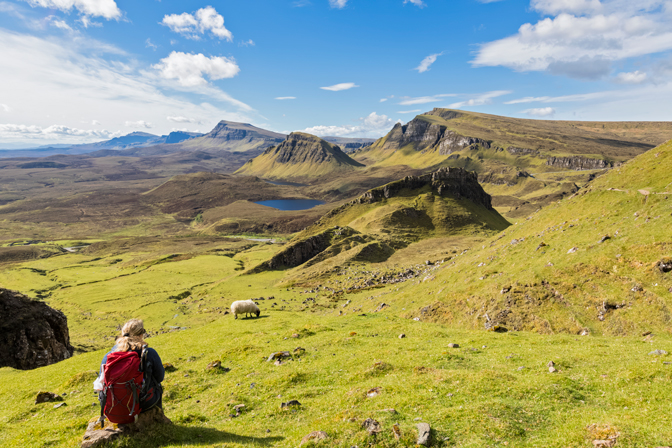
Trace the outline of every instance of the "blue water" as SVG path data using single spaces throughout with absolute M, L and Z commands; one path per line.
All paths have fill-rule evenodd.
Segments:
M 264 179 L 264 181 L 270 184 L 280 186 L 292 186 L 299 187 L 306 186 L 306 184 L 296 183 L 292 182 L 274 181 Z
M 318 205 L 324 204 L 325 202 L 317 200 L 307 199 L 283 199 L 279 200 L 269 200 L 257 202 L 255 203 L 265 206 L 285 211 L 289 211 L 304 210 L 312 208 Z

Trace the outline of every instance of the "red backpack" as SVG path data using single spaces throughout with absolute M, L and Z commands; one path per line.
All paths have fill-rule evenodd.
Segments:
M 141 356 L 134 351 L 114 352 L 110 353 L 104 366 L 104 386 L 101 399 L 101 422 L 105 415 L 111 423 L 125 424 L 134 422 L 141 411 L 140 404 L 140 396 L 143 383 L 143 372 L 141 368 Z

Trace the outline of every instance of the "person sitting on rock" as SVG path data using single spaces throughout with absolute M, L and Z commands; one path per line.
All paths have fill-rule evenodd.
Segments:
M 120 335 L 111 351 L 105 355 L 101 363 L 98 379 L 94 383 L 94 389 L 98 391 L 102 407 L 106 406 L 103 402 L 105 385 L 104 368 L 111 353 L 135 351 L 140 358 L 140 369 L 143 373 L 142 386 L 139 396 L 140 404 L 140 412 L 144 412 L 156 407 L 162 408 L 162 382 L 165 375 L 165 370 L 158 354 L 154 349 L 150 348 L 144 340 L 145 331 L 143 321 L 139 319 L 131 319 L 123 325 Z

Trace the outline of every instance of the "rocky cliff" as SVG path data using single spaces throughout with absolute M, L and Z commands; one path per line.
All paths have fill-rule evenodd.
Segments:
M 420 176 L 408 176 L 402 179 L 368 191 L 356 199 L 356 203 L 372 203 L 381 201 L 397 195 L 404 189 L 415 190 L 420 189 L 426 186 L 430 186 L 433 192 L 440 196 L 452 195 L 459 199 L 466 198 L 475 203 L 482 205 L 489 210 L 493 210 L 491 203 L 491 198 L 483 189 L 479 183 L 476 173 L 459 168 L 452 168 L 444 167 L 434 172 Z
M 70 345 L 69 333 L 66 316 L 61 312 L 51 308 L 44 303 L 32 300 L 28 297 L 15 291 L 0 288 L 0 309 L 2 318 L 0 322 L 0 367 L 9 367 L 25 370 L 46 366 L 67 359 L 73 355 L 75 349 Z
M 450 130 L 445 126 L 431 122 L 420 116 L 414 119 L 405 125 L 397 123 L 389 133 L 383 146 L 383 149 L 400 149 L 412 143 L 417 151 L 423 151 L 432 148 L 436 150 L 442 155 L 448 155 L 454 152 L 474 145 L 478 145 L 484 148 L 491 148 L 490 142 L 479 138 L 464 136 Z
M 603 159 L 594 159 L 581 156 L 575 156 L 571 157 L 548 157 L 546 164 L 553 167 L 576 170 L 601 169 L 610 168 L 614 166 L 614 163 Z

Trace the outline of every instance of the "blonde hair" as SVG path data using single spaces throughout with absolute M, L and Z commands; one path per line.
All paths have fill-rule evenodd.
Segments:
M 143 321 L 140 319 L 131 319 L 124 324 L 121 331 L 121 336 L 117 338 L 115 351 L 120 352 L 124 352 L 134 350 L 141 350 L 143 346 L 147 345 L 142 338 L 145 333 Z

